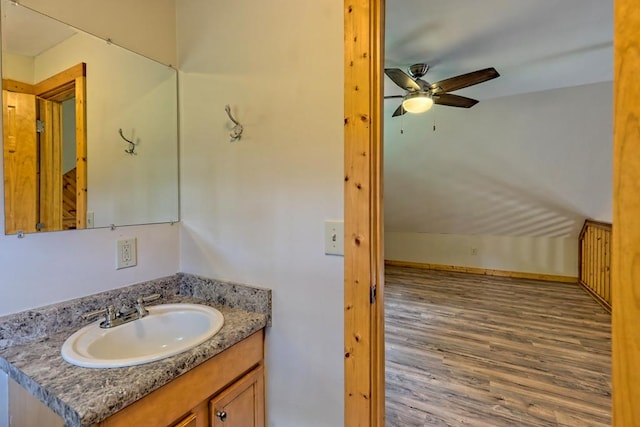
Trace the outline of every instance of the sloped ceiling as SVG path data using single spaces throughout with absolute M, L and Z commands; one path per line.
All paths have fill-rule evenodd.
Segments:
M 492 66 L 500 72 L 500 78 L 454 92 L 482 101 L 470 110 L 435 105 L 428 113 L 390 118 L 400 99 L 385 100 L 385 230 L 390 231 L 436 233 L 541 236 L 576 236 L 586 217 L 607 221 L 611 220 L 611 100 L 613 25 L 612 2 L 599 0 L 564 0 L 560 2 L 533 0 L 485 0 L 478 2 L 463 0 L 387 0 L 385 38 L 385 66 L 406 69 L 411 63 L 426 62 L 431 67 L 424 79 L 431 82 Z M 385 95 L 403 94 L 402 90 L 385 77 Z

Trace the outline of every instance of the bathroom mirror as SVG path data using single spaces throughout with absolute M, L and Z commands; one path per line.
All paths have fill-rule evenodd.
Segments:
M 10 234 L 169 222 L 178 221 L 178 139 L 177 74 L 176 70 L 7 0 L 2 0 L 3 137 L 5 233 Z

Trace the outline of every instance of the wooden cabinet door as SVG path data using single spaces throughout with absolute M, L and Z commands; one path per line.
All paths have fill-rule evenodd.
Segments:
M 212 427 L 264 427 L 265 422 L 264 401 L 264 369 L 260 365 L 210 401 L 210 415 Z

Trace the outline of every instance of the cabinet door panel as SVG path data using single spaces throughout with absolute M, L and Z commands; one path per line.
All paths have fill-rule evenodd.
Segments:
M 260 366 L 235 383 L 219 395 L 211 400 L 210 407 L 211 427 L 264 427 L 264 371 L 262 366 Z

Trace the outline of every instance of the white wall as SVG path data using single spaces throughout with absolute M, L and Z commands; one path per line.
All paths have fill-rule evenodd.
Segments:
M 86 81 L 88 210 L 94 213 L 96 228 L 111 225 L 153 223 L 178 219 L 177 125 L 177 78 L 175 70 L 84 33 L 78 33 L 39 55 L 35 62 L 35 83 L 82 62 L 87 63 L 87 77 Z M 130 146 L 117 134 L 121 128 L 125 136 L 139 144 L 135 149 L 137 156 L 124 153 Z
M 3 50 L 2 53 L 2 75 L 4 79 L 10 79 L 30 83 L 34 82 L 34 78 L 35 58 L 7 52 Z
M 326 0 L 309 1 L 277 0 L 273 2 L 205 0 L 179 0 L 177 28 L 181 92 L 181 184 L 182 200 L 181 271 L 273 288 L 273 327 L 267 330 L 268 420 L 269 427 L 336 426 L 343 425 L 343 258 L 323 255 L 323 221 L 343 216 L 343 3 Z M 228 102 L 244 127 L 244 135 L 239 142 L 229 143 L 230 122 L 223 110 Z
M 133 283 L 173 274 L 178 270 L 179 226 L 161 225 L 119 228 L 113 231 L 107 229 L 101 230 L 68 231 L 28 235 L 22 239 L 12 236 L 0 235 L 0 315 L 16 312 L 26 309 L 127 285 Z M 170 29 L 160 24 L 175 22 L 174 9 L 168 2 L 153 0 L 139 0 L 134 7 L 129 1 L 110 2 L 77 0 L 27 1 L 21 3 L 37 4 L 72 18 L 69 22 L 90 32 L 98 32 L 95 27 L 114 23 L 112 34 L 114 40 L 135 40 L 137 44 L 149 43 L 153 46 L 148 50 L 164 54 L 158 56 L 175 57 L 174 45 L 158 43 Z M 124 235 L 138 237 L 138 267 L 115 271 L 115 240 Z M 123 26 L 121 22 L 139 22 L 146 31 L 141 31 L 137 25 Z M 0 202 L 0 211 L 4 211 L 3 197 Z M 4 230 L 4 219 L 1 215 L 0 226 Z M 152 41 L 144 41 L 149 36 Z
M 108 229 L 78 230 L 30 234 L 21 239 L 14 236 L 0 236 L 0 315 L 11 313 L 120 287 L 143 281 L 174 274 L 178 271 L 178 245 L 179 227 L 166 224 L 124 227 L 112 231 Z M 137 237 L 138 263 L 136 267 L 115 271 L 116 250 L 116 240 L 121 237 Z
M 398 100 L 385 101 L 385 255 L 387 259 L 555 274 L 577 275 L 577 237 L 585 218 L 611 222 L 612 208 L 612 82 L 594 84 L 485 100 L 469 110 L 436 106 L 426 114 L 389 118 Z M 467 256 L 472 245 L 482 249 L 482 254 L 471 258 Z M 435 120 L 436 131 L 431 130 Z
M 574 238 L 511 236 L 497 236 L 387 232 L 385 232 L 385 259 L 422 263 L 470 267 L 485 269 L 534 273 L 576 277 L 578 273 L 578 241 Z

